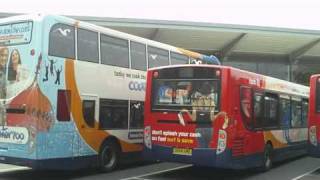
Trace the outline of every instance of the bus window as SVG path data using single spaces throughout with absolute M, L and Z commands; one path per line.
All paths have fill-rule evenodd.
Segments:
M 304 99 L 302 102 L 302 124 L 301 122 L 302 126 L 303 127 L 307 127 L 308 110 L 308 106 L 309 104 L 307 99 Z
M 94 127 L 95 117 L 95 101 L 93 100 L 83 100 L 82 105 L 83 116 L 85 121 L 88 126 L 92 128 Z
M 244 121 L 248 128 L 252 128 L 253 127 L 252 118 L 252 89 L 249 87 L 240 87 L 240 94 L 241 110 L 244 120 Z
M 129 54 L 128 41 L 123 39 L 113 37 L 105 35 L 101 35 L 101 45 L 100 43 L 101 49 L 100 47 L 101 55 L 101 63 L 103 64 L 128 68 L 129 68 Z
M 99 124 L 99 128 L 102 129 L 128 129 L 128 101 L 126 100 L 119 100 L 101 99 L 100 102 Z
M 169 65 L 169 54 L 167 50 L 165 50 L 158 48 L 149 46 L 148 49 L 148 64 L 149 68 L 161 66 Z
M 256 92 L 254 94 L 254 105 L 253 109 L 254 113 L 254 127 L 257 128 L 262 128 L 264 117 L 264 97 L 262 93 Z
M 77 34 L 77 55 L 78 53 L 77 59 L 81 60 L 86 61 L 92 62 L 99 63 L 99 59 L 98 40 L 98 33 L 96 32 L 91 31 L 82 29 L 78 29 Z
M 131 64 L 131 68 L 134 69 L 145 71 L 147 70 L 146 53 L 146 47 L 145 45 L 140 43 L 130 41 L 132 42 L 130 42 Z
M 300 100 L 298 99 L 292 99 L 291 114 L 291 126 L 294 127 L 302 127 L 302 121 L 301 116 L 302 118 L 301 114 L 302 115 L 301 98 Z
M 57 105 L 57 120 L 60 121 L 70 121 L 70 117 L 71 99 L 71 94 L 70 90 L 58 90 Z
M 153 101 L 153 110 L 168 110 L 175 111 L 183 109 L 196 109 L 205 111 L 214 110 L 217 112 L 220 110 L 218 101 L 219 97 L 219 80 L 203 80 L 199 79 L 195 80 L 190 79 L 188 80 L 184 79 L 178 80 L 165 80 L 159 79 L 154 82 L 153 90 L 154 89 L 156 93 L 154 94 Z
M 130 104 L 130 128 L 142 128 L 143 126 L 144 114 L 144 105 L 143 101 L 131 101 Z
M 281 127 L 290 127 L 291 111 L 291 104 L 290 97 L 286 98 L 280 98 L 280 123 Z
M 279 125 L 278 118 L 278 107 L 279 105 L 278 96 L 274 94 L 266 93 L 265 98 L 265 114 L 264 127 L 276 127 Z
M 320 113 L 320 78 L 318 78 L 316 82 L 316 94 L 315 92 L 316 99 L 315 97 L 316 100 L 316 112 L 319 113 Z
M 189 57 L 184 55 L 173 52 L 170 52 L 170 55 L 171 65 L 180 64 L 188 64 L 189 62 Z
M 53 26 L 50 31 L 49 40 L 49 55 L 54 56 L 68 58 L 74 59 L 75 57 L 75 28 L 72 26 L 64 24 L 58 23 Z

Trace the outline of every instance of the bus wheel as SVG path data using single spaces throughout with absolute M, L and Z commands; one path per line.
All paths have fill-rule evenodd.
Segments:
M 110 141 L 104 144 L 100 152 L 99 159 L 99 161 L 100 169 L 104 171 L 109 172 L 115 169 L 117 166 L 119 162 L 119 148 L 116 143 Z
M 262 163 L 264 163 L 262 169 L 263 171 L 267 171 L 271 169 L 272 167 L 272 149 L 273 149 L 271 144 L 266 144 L 264 152 L 264 156 L 263 158 L 264 162 Z

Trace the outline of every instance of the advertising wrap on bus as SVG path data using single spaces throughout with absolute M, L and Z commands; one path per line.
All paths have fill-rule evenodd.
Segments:
M 9 150 L 10 149 L 16 149 L 19 144 L 20 154 L 15 154 L 15 156 L 34 158 L 35 156 L 36 133 L 41 132 L 48 131 L 53 122 L 52 107 L 47 97 L 43 95 L 43 93 L 39 87 L 37 79 L 40 69 L 40 65 L 42 58 L 38 45 L 32 36 L 36 28 L 34 28 L 34 21 L 20 21 L 9 23 L 0 24 L 0 126 L 0 138 L 1 148 Z M 14 150 L 10 152 L 14 155 Z
M 3 45 L 11 45 L 28 43 L 31 41 L 32 29 L 32 22 L 28 21 L 29 22 L 21 22 L 6 24 L 0 25 L 0 44 Z
M 182 67 L 175 69 L 162 69 L 155 71 L 153 75 L 152 87 L 151 112 L 157 120 L 147 121 L 145 128 L 145 144 L 146 148 L 154 150 L 152 146 L 163 147 L 171 147 L 171 154 L 179 156 L 184 156 L 193 158 L 201 153 L 205 153 L 213 157 L 226 151 L 227 136 L 226 129 L 228 125 L 228 118 L 225 112 L 220 111 L 221 79 L 221 70 L 218 68 L 212 68 Z M 209 161 L 202 161 L 204 164 Z M 187 160 L 183 162 L 189 162 Z

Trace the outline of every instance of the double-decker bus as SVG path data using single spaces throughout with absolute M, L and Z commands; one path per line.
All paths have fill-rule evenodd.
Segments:
M 113 170 L 121 159 L 141 152 L 143 146 L 143 115 L 145 91 L 146 68 L 174 64 L 186 64 L 192 61 L 216 61 L 215 56 L 207 56 L 181 49 L 168 45 L 76 20 L 60 16 L 48 15 L 25 15 L 0 19 L 0 163 L 5 163 L 28 166 L 33 168 L 60 169 L 81 168 L 91 166 L 98 166 L 106 170 Z
M 144 155 L 147 159 L 153 159 L 176 162 L 189 163 L 199 166 L 205 166 L 236 169 L 241 169 L 258 167 L 262 170 L 267 170 L 271 168 L 273 162 L 306 153 L 307 135 L 307 120 L 309 88 L 305 86 L 266 76 L 257 74 L 226 66 L 204 65 L 176 65 L 149 69 L 147 73 L 146 98 L 145 102 Z
M 309 140 L 308 151 L 309 155 L 316 157 L 320 157 L 320 143 L 319 145 L 320 139 L 319 140 L 320 134 L 319 135 L 320 121 L 320 74 L 318 74 L 310 77 L 310 98 L 308 122 L 309 136 Z

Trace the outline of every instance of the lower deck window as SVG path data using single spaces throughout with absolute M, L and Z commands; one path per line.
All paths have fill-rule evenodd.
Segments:
M 82 103 L 83 107 L 82 108 L 83 112 L 83 116 L 86 123 L 89 127 L 94 127 L 95 117 L 95 101 L 93 100 L 83 100 L 83 105 Z
M 124 100 L 119 100 L 101 99 L 100 102 L 100 107 L 99 124 L 99 128 L 102 129 L 127 129 L 128 127 L 128 101 Z
M 131 101 L 130 104 L 130 128 L 141 128 L 143 127 L 144 113 L 144 103 L 141 101 Z

